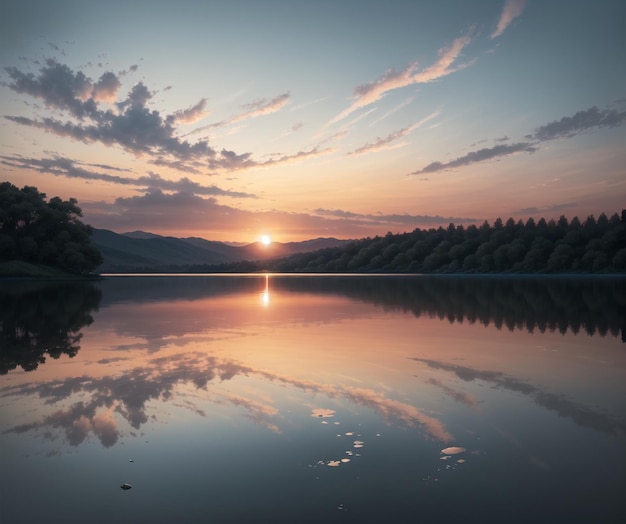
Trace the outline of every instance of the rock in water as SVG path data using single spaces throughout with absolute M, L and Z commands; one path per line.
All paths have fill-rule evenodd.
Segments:
M 129 490 L 133 487 L 129 484 L 125 483 L 120 486 L 122 490 Z

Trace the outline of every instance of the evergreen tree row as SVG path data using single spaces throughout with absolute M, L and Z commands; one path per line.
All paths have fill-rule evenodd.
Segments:
M 563 215 L 556 221 L 542 218 L 536 222 L 532 217 L 525 221 L 509 218 L 505 223 L 499 218 L 491 225 L 486 221 L 480 226 L 473 225 L 467 226 L 450 224 L 447 228 L 416 229 L 410 233 L 396 234 L 389 233 L 383 237 L 365 238 L 340 247 L 299 254 L 269 262 L 247 262 L 220 266 L 214 269 L 227 271 L 336 272 L 449 273 L 609 273 L 626 271 L 626 209 L 620 216 L 616 213 L 609 218 L 603 213 L 596 219 L 592 214 L 582 223 L 577 216 L 570 221 Z

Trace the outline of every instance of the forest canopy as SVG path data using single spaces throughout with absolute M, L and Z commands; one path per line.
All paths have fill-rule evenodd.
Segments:
M 411 232 L 361 239 L 343 246 L 298 254 L 275 261 L 244 262 L 213 267 L 212 270 L 223 271 L 327 272 L 384 273 L 516 273 L 532 274 L 543 273 L 626 273 L 626 209 L 620 216 L 616 213 L 609 218 L 603 213 L 596 219 L 592 214 L 582 221 L 576 216 L 570 220 L 563 216 L 556 220 L 530 218 L 526 221 L 509 219 L 504 223 L 500 217 L 493 222 L 467 226 L 450 224 L 447 228 L 416 229 Z M 189 270 L 200 271 L 208 268 L 194 267 Z
M 73 197 L 66 201 L 54 196 L 47 202 L 45 193 L 41 193 L 35 187 L 25 186 L 21 189 L 8 182 L 1 182 L 0 187 L 0 262 L 7 262 L 17 260 L 56 268 L 68 273 L 77 274 L 86 274 L 92 271 L 103 262 L 100 252 L 89 242 L 92 228 L 81 221 L 82 211 Z

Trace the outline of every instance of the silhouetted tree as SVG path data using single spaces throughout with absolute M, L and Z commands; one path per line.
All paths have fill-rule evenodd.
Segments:
M 91 272 L 102 263 L 102 257 L 99 251 L 89 243 L 92 227 L 81 222 L 82 212 L 74 198 L 64 201 L 55 196 L 47 203 L 45 194 L 40 192 L 34 187 L 26 186 L 20 189 L 8 182 L 2 182 L 0 186 L 0 261 L 19 260 L 55 267 L 71 273 L 80 274 Z

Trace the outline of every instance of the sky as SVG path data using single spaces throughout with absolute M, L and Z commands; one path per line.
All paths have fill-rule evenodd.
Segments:
M 555 218 L 620 213 L 626 199 L 626 3 L 622 0 L 389 0 L 295 1 L 277 0 L 100 2 L 3 0 L 0 11 L 0 181 L 36 187 L 48 197 L 77 198 L 85 223 L 119 233 L 140 230 L 166 235 L 232 242 L 253 242 L 266 235 L 281 243 L 320 237 L 357 238 L 497 219 Z

